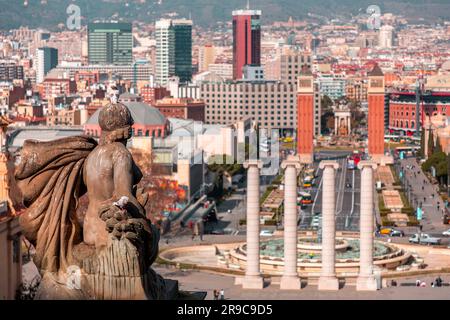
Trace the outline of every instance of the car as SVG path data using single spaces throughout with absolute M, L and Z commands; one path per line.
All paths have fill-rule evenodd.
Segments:
M 389 237 L 404 237 L 404 232 L 400 230 L 392 229 L 389 235 L 391 236 Z
M 381 228 L 379 232 L 382 235 L 390 235 L 393 229 L 394 228 Z
M 311 226 L 311 227 L 316 228 L 318 228 L 319 227 L 321 223 L 322 217 L 318 215 L 317 215 L 312 219 Z
M 446 237 L 450 237 L 450 229 L 445 231 L 441 234 Z
M 443 224 L 445 225 L 449 225 L 450 223 L 450 214 L 444 214 L 443 217 Z
M 422 244 L 433 245 L 440 245 L 441 243 L 441 239 L 439 238 L 429 236 L 431 235 L 425 234 L 414 234 L 413 236 L 409 238 L 409 242 L 412 243 Z
M 263 230 L 260 232 L 260 236 L 263 237 L 269 237 L 273 236 L 273 234 L 274 232 L 270 230 Z

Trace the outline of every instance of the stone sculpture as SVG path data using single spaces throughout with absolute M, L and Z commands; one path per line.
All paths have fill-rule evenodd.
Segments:
M 126 142 L 131 136 L 132 116 L 125 105 L 113 101 L 100 111 L 99 122 L 102 132 L 99 143 L 89 137 L 83 136 L 71 137 L 49 142 L 25 141 L 15 173 L 16 180 L 23 195 L 23 201 L 28 210 L 19 218 L 26 237 L 36 248 L 35 262 L 43 277 L 37 296 L 40 299 L 169 299 L 175 297 L 178 285 L 163 279 L 152 270 L 151 266 L 158 254 L 159 232 L 146 217 L 144 208 L 148 198 L 136 186 L 143 176 L 126 147 Z M 77 217 L 76 210 L 79 198 L 86 193 L 89 199 L 88 209 L 84 217 Z

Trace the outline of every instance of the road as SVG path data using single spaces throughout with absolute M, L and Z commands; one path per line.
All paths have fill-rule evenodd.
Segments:
M 299 188 L 304 192 L 311 193 L 314 203 L 310 206 L 300 209 L 299 230 L 310 230 L 314 214 L 322 213 L 322 193 L 323 171 L 319 169 L 319 165 L 320 161 L 330 159 L 336 160 L 339 164 L 340 169 L 336 173 L 336 230 L 341 231 L 359 231 L 360 199 L 360 174 L 358 170 L 351 170 L 347 169 L 347 164 L 346 157 L 351 153 L 347 152 L 337 151 L 338 152 L 326 151 L 328 152 L 318 153 L 313 167 L 316 172 L 317 177 L 315 186 L 309 189 Z M 351 183 L 351 188 L 346 187 L 347 183 Z

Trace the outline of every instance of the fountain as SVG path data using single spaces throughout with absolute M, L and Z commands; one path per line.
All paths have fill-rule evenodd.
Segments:
M 322 245 L 318 237 L 308 237 L 302 236 L 298 238 L 297 246 L 298 272 L 319 275 L 321 267 L 321 257 Z M 335 243 L 336 257 L 336 271 L 338 274 L 347 273 L 357 273 L 359 269 L 360 243 L 358 238 L 338 238 Z M 266 240 L 260 242 L 261 269 L 264 274 L 275 275 L 281 275 L 284 263 L 284 244 L 282 238 Z M 399 266 L 404 264 L 410 259 L 410 254 L 399 248 L 391 244 L 387 244 L 379 241 L 374 241 L 374 265 L 384 269 L 388 269 L 393 270 Z M 229 264 L 238 265 L 245 271 L 246 259 L 246 244 L 243 244 L 227 252 L 226 259 Z

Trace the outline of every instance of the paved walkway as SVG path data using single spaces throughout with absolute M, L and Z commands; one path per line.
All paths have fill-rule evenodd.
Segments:
M 422 207 L 424 211 L 424 220 L 422 221 L 423 227 L 423 231 L 435 234 L 439 234 L 448 229 L 448 226 L 442 224 L 442 211 L 445 206 L 441 198 L 440 197 L 436 186 L 430 183 L 428 179 L 421 169 L 414 158 L 409 158 L 400 161 L 400 165 L 405 173 L 406 180 L 411 187 L 412 199 L 412 206 L 416 208 L 417 203 L 422 203 Z M 406 167 L 411 165 L 412 169 Z
M 243 290 L 240 286 L 234 285 L 234 277 L 215 274 L 206 272 L 190 271 L 182 271 L 174 269 L 156 268 L 155 270 L 164 277 L 180 281 L 179 282 L 181 290 L 190 291 L 202 291 L 207 292 L 206 300 L 213 300 L 212 293 L 214 289 L 224 289 L 226 300 L 336 300 L 407 300 L 411 299 L 426 300 L 450 300 L 450 287 L 431 288 L 430 283 L 434 281 L 435 277 L 420 278 L 421 281 L 425 281 L 428 287 L 420 288 L 413 286 L 417 278 L 412 278 L 398 281 L 399 285 L 404 284 L 409 284 L 409 286 L 402 286 L 386 288 L 376 292 L 357 292 L 354 286 L 345 287 L 337 292 L 322 292 L 318 291 L 316 286 L 308 286 L 300 291 L 281 291 L 276 284 L 269 286 L 262 290 Z M 444 283 L 448 283 L 450 280 L 449 276 L 442 276 Z

